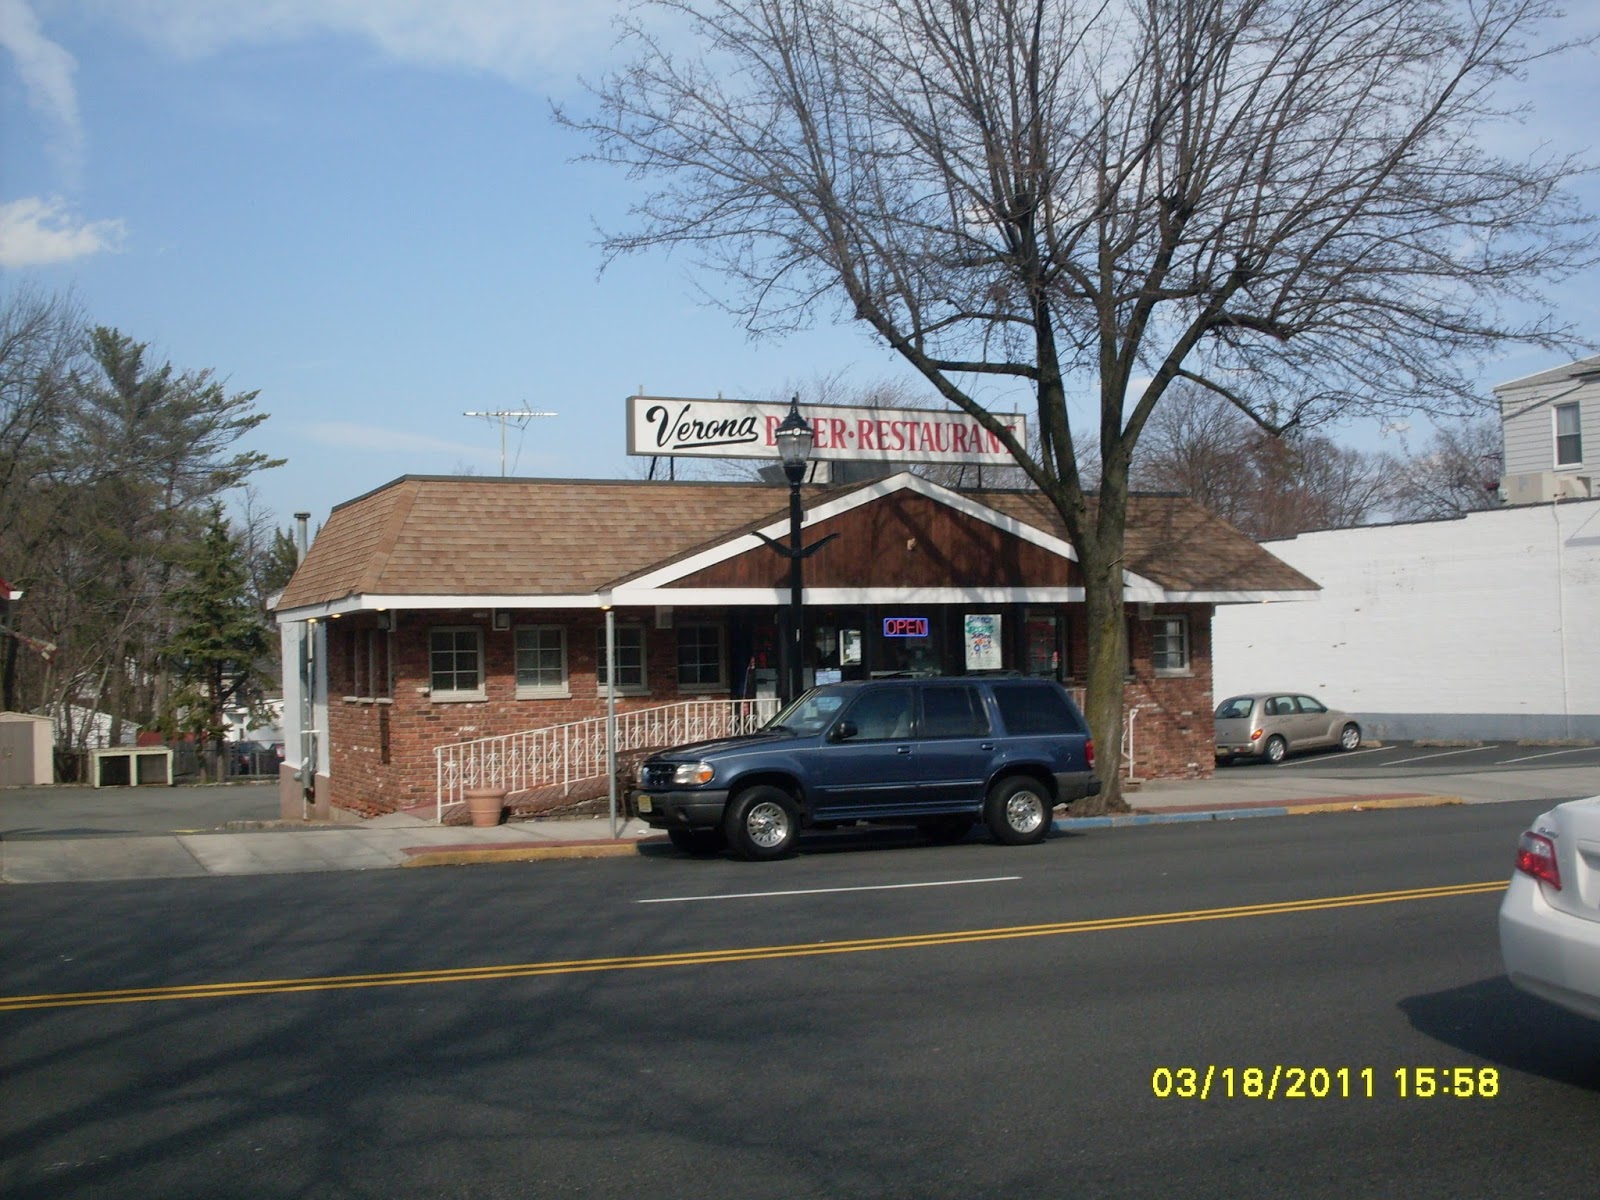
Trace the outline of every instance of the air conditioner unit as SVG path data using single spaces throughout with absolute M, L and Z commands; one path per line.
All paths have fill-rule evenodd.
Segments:
M 1502 485 L 1506 503 L 1512 505 L 1546 503 L 1555 498 L 1555 477 L 1553 472 L 1545 471 L 1506 475 Z
M 1569 498 L 1590 498 L 1594 493 L 1591 475 L 1556 475 L 1554 482 L 1554 498 L 1564 499 Z

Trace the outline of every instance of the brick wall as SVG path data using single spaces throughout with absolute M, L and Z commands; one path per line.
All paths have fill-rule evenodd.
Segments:
M 395 631 L 384 636 L 392 656 L 392 684 L 387 695 L 367 696 L 365 656 L 369 632 L 377 628 L 375 615 L 342 618 L 329 625 L 329 747 L 336 805 L 369 816 L 432 802 L 437 794 L 435 747 L 450 743 L 515 733 L 606 715 L 606 700 L 597 669 L 603 646 L 604 614 L 590 610 L 543 612 L 523 623 L 565 627 L 569 691 L 566 698 L 517 698 L 515 678 L 515 643 L 513 630 L 495 630 L 488 614 L 465 611 L 399 614 Z M 429 691 L 428 630 L 442 626 L 482 629 L 486 677 L 484 700 L 435 700 Z M 619 616 L 618 623 L 644 625 L 648 695 L 618 695 L 617 710 L 623 712 L 691 698 L 725 698 L 727 692 L 678 690 L 676 641 L 671 630 L 655 630 L 653 612 L 636 619 Z M 676 609 L 678 623 L 721 619 L 721 614 Z
M 1153 624 L 1129 607 L 1129 673 L 1124 691 L 1125 722 L 1132 712 L 1134 778 L 1207 778 L 1215 772 L 1214 747 L 1212 649 L 1213 605 L 1155 605 L 1149 616 L 1179 615 L 1188 617 L 1189 665 L 1187 673 L 1157 673 L 1151 662 Z M 1069 661 L 1077 676 L 1074 683 L 1083 687 L 1083 668 L 1088 659 L 1086 624 L 1081 618 L 1072 621 L 1069 628 Z M 1121 778 L 1128 779 L 1129 765 L 1122 763 Z

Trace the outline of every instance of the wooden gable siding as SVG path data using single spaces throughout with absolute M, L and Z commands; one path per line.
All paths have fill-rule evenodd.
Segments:
M 1078 565 L 1050 551 L 914 492 L 900 491 L 803 528 L 804 544 L 810 545 L 831 534 L 839 535 L 804 563 L 807 588 L 1069 587 L 1083 585 Z M 781 588 L 788 585 L 789 561 L 764 545 L 687 576 L 671 586 L 697 588 Z

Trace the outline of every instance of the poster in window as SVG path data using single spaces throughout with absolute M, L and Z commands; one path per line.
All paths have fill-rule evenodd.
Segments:
M 840 661 L 842 665 L 859 665 L 861 661 L 862 633 L 859 629 L 841 629 L 839 633 L 840 639 Z
M 1001 614 L 966 614 L 964 622 L 965 665 L 968 670 L 998 670 L 1002 668 L 1001 636 Z

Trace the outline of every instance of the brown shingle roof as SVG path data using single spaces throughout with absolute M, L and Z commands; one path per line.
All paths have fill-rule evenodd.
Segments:
M 280 610 L 325 604 L 358 595 L 421 596 L 517 596 L 585 594 L 727 540 L 736 533 L 785 518 L 788 500 L 782 489 L 760 484 L 483 478 L 465 477 L 405 477 L 335 508 L 279 601 Z M 1171 496 L 1130 497 L 1126 566 L 1171 591 L 1276 591 L 1316 589 L 1314 583 L 1187 498 Z M 1043 497 L 1033 493 L 975 492 L 963 496 L 1066 540 L 1065 528 Z M 834 489 L 820 494 L 835 499 L 851 489 Z M 819 494 L 806 489 L 812 505 Z
M 430 595 L 515 595 L 590 593 L 610 581 L 676 556 L 733 528 L 786 512 L 787 496 L 774 488 L 747 484 L 514 479 L 467 477 L 405 477 L 335 508 L 279 600 L 280 609 L 325 603 L 356 594 Z
M 1174 592 L 1275 591 L 1318 590 L 1319 585 L 1201 506 L 1190 497 L 1168 494 L 1134 494 L 1129 497 L 1124 560 L 1125 568 Z M 1069 541 L 1064 523 L 1042 494 L 1027 492 L 967 492 L 980 503 Z

